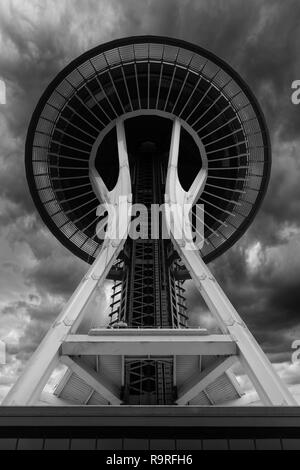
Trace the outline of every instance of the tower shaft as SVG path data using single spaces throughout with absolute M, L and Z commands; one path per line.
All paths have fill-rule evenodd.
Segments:
M 147 211 L 139 214 L 138 219 L 140 223 L 138 227 L 141 237 L 135 240 L 128 239 L 124 248 L 124 276 L 121 282 L 116 282 L 113 289 L 111 318 L 110 327 L 121 321 L 131 328 L 181 328 L 186 326 L 184 289 L 181 282 L 175 279 L 174 268 L 176 257 L 171 241 L 162 238 L 162 230 L 158 231 L 159 238 L 155 239 L 151 238 L 151 229 L 153 217 L 160 213 L 153 214 L 151 210 L 152 204 L 162 205 L 164 198 L 164 190 L 165 170 L 164 159 L 154 151 L 150 152 L 142 152 L 133 158 L 132 172 L 133 194 L 133 203 L 142 204 Z M 173 373 L 174 361 L 172 356 L 164 357 L 146 357 L 136 358 L 125 357 L 125 375 L 124 402 L 130 404 L 172 404 L 174 400 Z

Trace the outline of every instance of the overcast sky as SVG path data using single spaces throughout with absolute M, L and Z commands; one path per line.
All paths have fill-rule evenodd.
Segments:
M 29 194 L 24 171 L 24 142 L 29 121 L 38 99 L 51 79 L 69 62 L 83 52 L 106 41 L 131 35 L 148 34 L 166 35 L 190 41 L 210 50 L 225 60 L 240 73 L 255 93 L 265 113 L 271 137 L 273 153 L 273 166 L 268 194 L 258 216 L 246 234 L 235 246 L 211 265 L 215 275 L 249 327 L 284 379 L 295 390 L 295 384 L 300 384 L 300 366 L 291 362 L 291 342 L 300 338 L 300 146 L 300 106 L 293 105 L 290 98 L 292 81 L 300 78 L 300 2 L 296 0 L 218 0 L 118 0 L 0 0 L 0 78 L 6 82 L 7 103 L 0 106 L 0 336 L 7 344 L 7 364 L 0 367 L 0 400 L 14 382 L 26 362 L 86 270 L 88 266 L 64 249 L 40 220 Z M 198 295 L 190 284 L 188 289 L 190 309 L 194 319 L 201 312 L 202 306 Z M 104 292 L 100 295 L 102 303 L 108 293 Z

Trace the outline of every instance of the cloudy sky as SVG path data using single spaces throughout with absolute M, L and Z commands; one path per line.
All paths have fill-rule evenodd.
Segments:
M 273 152 L 273 166 L 269 190 L 261 211 L 247 233 L 236 245 L 211 266 L 218 280 L 283 378 L 295 393 L 300 386 L 300 365 L 291 363 L 291 343 L 300 336 L 300 107 L 291 103 L 291 82 L 300 78 L 300 1 L 294 0 L 168 0 L 0 0 L 0 78 L 6 83 L 7 103 L 0 106 L 0 338 L 7 343 L 7 365 L 0 365 L 0 399 L 4 396 L 21 371 L 24 365 L 88 267 L 63 248 L 42 223 L 30 198 L 24 171 L 24 142 L 30 117 L 40 95 L 58 71 L 81 53 L 103 42 L 130 35 L 149 34 L 165 35 L 190 41 L 210 50 L 232 65 L 249 84 L 260 101 L 270 130 Z M 203 309 L 198 294 L 189 286 L 189 304 L 193 319 Z M 105 300 L 106 292 L 102 292 L 100 300 Z

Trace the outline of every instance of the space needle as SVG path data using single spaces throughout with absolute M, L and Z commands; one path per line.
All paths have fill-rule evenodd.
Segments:
M 122 39 L 99 46 L 83 54 L 62 70 L 48 86 L 38 103 L 31 120 L 26 141 L 26 175 L 31 194 L 41 218 L 58 240 L 74 255 L 84 260 L 90 266 L 86 274 L 34 353 L 21 375 L 4 400 L 3 405 L 39 405 L 50 375 L 61 364 L 67 367 L 65 374 L 57 386 L 51 404 L 95 406 L 209 406 L 242 403 L 242 391 L 231 369 L 238 362 L 255 387 L 262 404 L 280 406 L 296 403 L 240 316 L 209 269 L 208 264 L 226 251 L 242 236 L 253 220 L 266 192 L 271 168 L 271 152 L 267 127 L 259 104 L 246 84 L 230 66 L 208 51 L 184 41 L 154 36 L 143 36 Z M 79 328 L 88 312 L 91 299 L 106 279 L 113 280 L 110 307 L 105 324 L 82 332 Z M 191 326 L 184 284 L 190 278 L 202 296 L 217 326 L 212 331 L 201 326 L 201 316 L 199 311 L 199 328 Z M 191 231 L 195 224 L 192 208 L 198 204 L 203 208 L 203 244 L 192 249 L 185 240 L 177 239 L 175 231 L 183 227 Z M 150 237 L 152 204 L 165 205 L 164 220 L 170 238 Z M 130 235 L 133 204 L 141 204 L 149 210 L 139 225 L 145 236 L 134 239 Z M 119 238 L 113 237 L 111 231 L 116 222 L 120 229 Z M 105 230 L 105 237 L 99 238 L 97 230 L 100 224 Z M 190 203 L 191 212 L 180 210 Z

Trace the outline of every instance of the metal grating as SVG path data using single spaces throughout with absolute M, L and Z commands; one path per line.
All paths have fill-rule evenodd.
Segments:
M 56 393 L 58 397 L 65 400 L 75 404 L 82 405 L 107 405 L 110 403 L 102 397 L 97 393 L 85 382 L 79 377 L 75 373 L 71 373 L 67 381 L 63 385 L 62 390 Z
M 239 394 L 234 387 L 231 381 L 225 372 L 215 381 L 207 387 L 205 391 L 212 403 L 217 404 L 226 403 L 224 402 L 228 401 L 240 398 Z
M 207 406 L 216 404 L 220 404 L 240 398 L 240 394 L 236 380 L 232 379 L 225 373 L 224 373 L 204 390 L 191 400 L 190 400 L 189 405 L 203 405 Z M 214 357 L 188 356 L 176 356 L 176 384 L 178 389 L 184 384 L 186 380 L 193 376 L 201 370 L 204 370 L 214 359 Z

